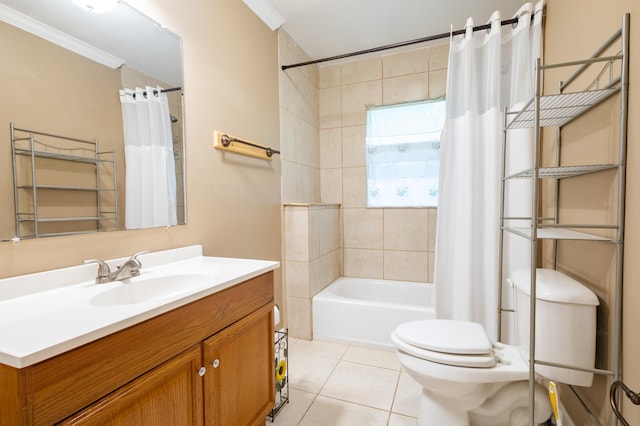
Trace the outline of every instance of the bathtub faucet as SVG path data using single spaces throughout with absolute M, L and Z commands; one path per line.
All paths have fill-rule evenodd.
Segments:
M 148 253 L 148 251 L 144 251 L 136 253 L 125 262 L 122 265 L 118 266 L 116 271 L 111 272 L 109 265 L 104 261 L 97 259 L 92 259 L 86 260 L 82 263 L 88 264 L 89 263 L 98 263 L 98 269 L 95 281 L 97 284 L 123 280 L 140 275 L 140 268 L 143 266 L 137 258 L 139 255 Z

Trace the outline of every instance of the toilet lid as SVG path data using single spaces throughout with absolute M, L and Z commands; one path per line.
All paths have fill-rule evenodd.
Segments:
M 400 340 L 394 331 L 391 336 L 393 342 L 396 346 L 398 350 L 406 353 L 412 356 L 435 363 L 458 367 L 477 368 L 491 368 L 496 366 L 496 359 L 493 353 L 476 355 L 463 355 L 432 351 L 417 347 Z
M 483 326 L 477 323 L 466 321 L 435 319 L 437 320 L 426 320 L 404 323 L 397 327 L 395 331 L 397 337 L 402 341 L 415 347 L 431 351 L 462 355 L 483 355 L 492 354 L 492 344 L 487 336 Z

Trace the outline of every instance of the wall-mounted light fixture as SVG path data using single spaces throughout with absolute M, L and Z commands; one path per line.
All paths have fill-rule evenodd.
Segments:
M 90 12 L 99 14 L 104 13 L 111 11 L 117 7 L 119 0 L 72 0 L 74 4 Z

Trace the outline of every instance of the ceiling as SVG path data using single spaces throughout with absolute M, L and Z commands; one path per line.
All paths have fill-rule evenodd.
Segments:
M 181 41 L 179 37 L 122 1 L 115 10 L 104 14 L 96 14 L 85 11 L 68 0 L 0 0 L 0 18 L 16 26 L 106 65 L 116 68 L 122 63 L 156 78 L 172 86 L 180 86 L 182 81 L 182 70 Z M 113 56 L 113 64 L 100 61 L 103 53 Z M 80 50 L 75 50 L 78 45 L 77 40 L 81 43 Z
M 495 10 L 501 11 L 501 19 L 510 19 L 525 1 L 521 0 L 244 0 L 269 26 L 265 18 L 265 5 L 261 8 L 251 7 L 257 3 L 267 3 L 266 8 L 271 6 L 283 20 L 282 27 L 312 59 L 317 59 L 420 38 L 443 33 L 464 28 L 467 18 L 472 17 L 475 25 L 484 25 Z

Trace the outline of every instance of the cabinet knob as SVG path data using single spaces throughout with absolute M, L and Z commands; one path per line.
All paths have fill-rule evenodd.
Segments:
M 200 377 L 204 376 L 206 372 L 206 368 L 204 366 L 199 369 L 198 373 Z
M 218 367 L 220 363 L 219 359 L 215 359 L 212 363 L 213 368 L 218 368 Z

